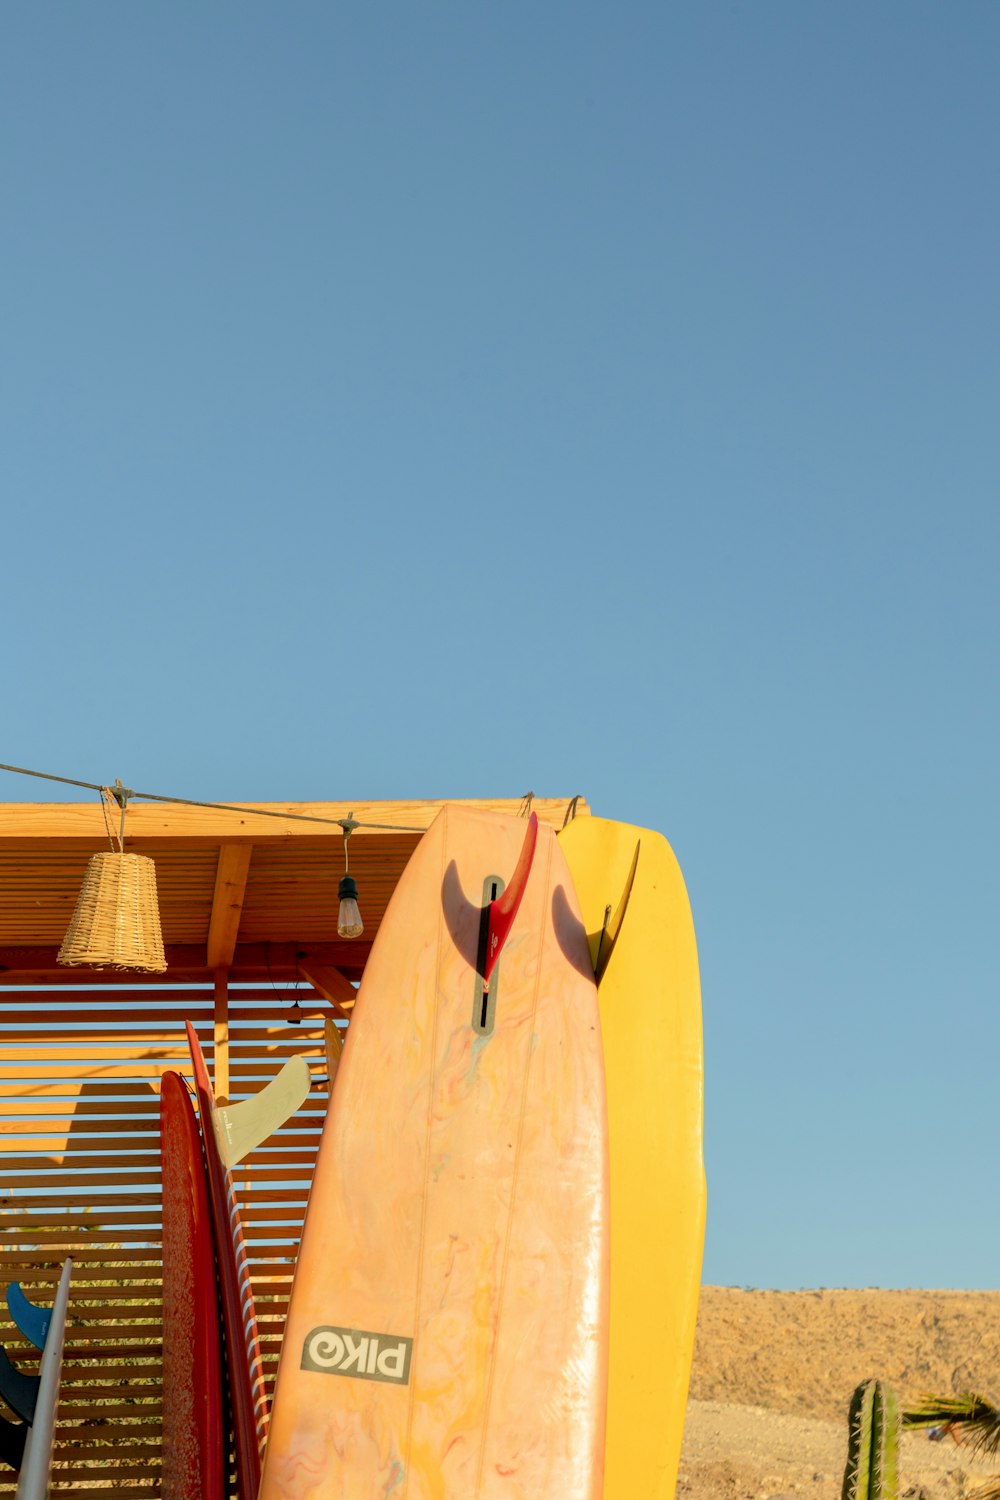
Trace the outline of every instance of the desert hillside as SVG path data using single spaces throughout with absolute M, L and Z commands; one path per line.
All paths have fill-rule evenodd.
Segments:
M 846 1448 L 846 1412 L 851 1393 L 859 1381 L 873 1375 L 890 1381 L 904 1405 L 926 1395 L 975 1389 L 1000 1403 L 1000 1292 L 892 1290 L 779 1292 L 706 1287 L 702 1291 L 684 1446 L 677 1492 L 678 1500 L 839 1500 Z M 978 1484 L 1000 1472 L 1000 1465 L 973 1463 L 966 1449 L 951 1442 L 931 1443 L 923 1433 L 904 1437 L 901 1492 L 944 1500 L 964 1500 Z

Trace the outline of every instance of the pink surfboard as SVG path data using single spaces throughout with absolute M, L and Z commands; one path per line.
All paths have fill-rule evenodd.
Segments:
M 319 1153 L 282 1346 L 260 1500 L 343 1500 L 377 1496 L 407 1500 L 599 1500 L 602 1488 L 607 1342 L 608 1202 L 603 1062 L 593 970 L 571 880 L 553 831 L 541 828 L 520 908 L 484 986 L 485 909 L 514 878 L 526 845 L 524 820 L 446 806 L 421 841 L 392 898 L 365 971 Z
M 175 1072 L 163 1074 L 160 1099 L 161 1162 L 163 1206 L 163 1426 L 161 1491 L 163 1500 L 221 1500 L 224 1493 L 223 1372 L 215 1264 L 206 1172 L 197 1120 L 185 1083 Z

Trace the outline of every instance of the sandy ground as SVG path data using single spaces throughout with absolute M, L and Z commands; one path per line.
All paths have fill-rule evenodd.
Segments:
M 1000 1292 L 841 1290 L 775 1292 L 703 1287 L 691 1387 L 676 1500 L 840 1500 L 847 1445 L 847 1410 L 852 1391 L 860 1380 L 876 1375 L 892 1384 L 903 1406 L 924 1396 L 975 1390 L 1000 1403 Z M 978 1486 L 1000 1474 L 1000 1465 L 971 1459 L 967 1446 L 930 1442 L 923 1432 L 904 1434 L 900 1466 L 900 1494 L 927 1500 L 965 1500 Z

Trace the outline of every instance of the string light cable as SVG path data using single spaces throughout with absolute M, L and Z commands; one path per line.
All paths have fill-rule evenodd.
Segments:
M 0 770 L 82 788 L 103 794 L 107 790 L 122 809 L 129 800 L 140 800 L 239 813 L 243 815 L 268 816 L 285 820 L 307 821 L 337 826 L 343 831 L 345 838 L 357 828 L 362 828 L 423 834 L 427 829 L 421 827 L 354 820 L 353 816 L 337 819 L 316 815 L 279 811 L 258 806 L 248 807 L 145 792 L 126 788 L 118 777 L 110 788 L 105 785 L 0 763 Z

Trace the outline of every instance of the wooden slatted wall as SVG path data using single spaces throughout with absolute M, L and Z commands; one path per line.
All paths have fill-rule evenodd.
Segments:
M 249 988 L 229 991 L 228 1017 L 210 989 L 137 989 L 0 992 L 0 1339 L 19 1368 L 35 1374 L 39 1356 L 18 1333 L 8 1315 L 1 1289 L 18 1280 L 31 1299 L 50 1305 L 65 1254 L 73 1254 L 74 1266 L 51 1497 L 89 1489 L 134 1500 L 158 1496 L 161 1428 L 161 1211 L 157 1096 L 161 1073 L 171 1068 L 191 1078 L 183 1020 L 195 1022 L 211 1068 L 219 1041 L 217 1085 L 228 1064 L 230 1097 L 237 1100 L 266 1083 L 293 1052 L 304 1053 L 313 1071 L 314 1089 L 300 1112 L 234 1173 L 243 1210 L 266 1364 L 273 1379 L 309 1183 L 328 1100 L 321 1017 L 330 1012 L 312 990 Z M 14 1494 L 16 1475 L 0 1465 L 0 1497 Z M 296 995 L 307 1012 L 301 1025 L 289 1024 Z

